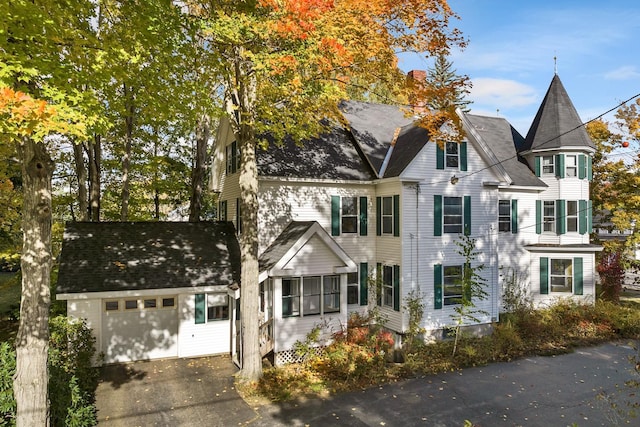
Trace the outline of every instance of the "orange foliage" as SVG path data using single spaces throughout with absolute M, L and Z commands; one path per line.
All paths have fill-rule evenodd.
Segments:
M 55 108 L 47 104 L 46 101 L 34 99 L 26 94 L 8 87 L 2 87 L 0 90 L 0 116 L 2 133 L 16 137 L 25 136 L 30 136 L 38 130 L 55 127 L 53 119 L 56 114 Z

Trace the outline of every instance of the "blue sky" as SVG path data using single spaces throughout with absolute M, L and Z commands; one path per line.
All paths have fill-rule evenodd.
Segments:
M 493 116 L 498 115 L 509 120 L 518 131 L 525 136 L 554 74 L 554 56 L 557 57 L 558 74 L 583 121 L 591 119 L 640 92 L 640 0 L 558 0 L 554 1 L 542 0 L 449 0 L 450 6 L 461 18 L 451 24 L 462 30 L 470 43 L 464 51 L 452 51 L 451 59 L 458 74 L 467 74 L 473 83 L 470 96 L 472 113 Z M 431 67 L 431 62 L 415 55 L 400 58 L 400 66 L 404 71 Z

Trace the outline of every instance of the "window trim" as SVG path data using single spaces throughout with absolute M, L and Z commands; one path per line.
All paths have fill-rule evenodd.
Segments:
M 205 310 L 205 323 L 221 321 L 230 320 L 229 295 L 225 293 L 215 292 L 206 293 Z M 223 297 L 226 303 L 227 304 L 220 304 L 212 305 L 211 302 L 214 298 Z M 217 317 L 216 314 L 219 311 L 215 308 L 219 308 L 222 314 L 222 317 Z M 214 314 L 214 316 L 210 316 L 210 309 L 214 309 Z
M 541 156 L 541 174 L 544 176 L 555 176 L 555 156 L 553 155 L 544 155 L 546 156 Z M 545 164 L 545 160 L 547 160 L 550 159 L 550 163 Z
M 449 234 L 462 234 L 464 230 L 464 208 L 463 197 L 455 197 L 443 196 L 442 201 L 442 216 L 443 232 Z M 459 203 L 459 209 L 460 213 L 447 213 L 447 206 L 457 206 L 458 203 L 454 204 L 447 204 L 448 199 L 450 201 L 455 200 Z M 459 217 L 459 222 L 453 223 L 447 223 L 447 218 L 454 219 Z M 450 229 L 455 226 L 455 230 Z M 459 228 L 459 231 L 454 231 Z
M 544 200 L 542 204 L 542 231 L 545 233 L 556 233 L 556 201 Z M 552 209 L 552 213 L 548 216 L 546 211 L 550 206 Z M 547 229 L 548 224 L 550 229 Z
M 455 169 L 460 170 L 460 153 L 461 149 L 460 145 L 456 142 L 445 142 L 444 155 L 444 162 L 445 168 L 450 169 Z M 449 163 L 450 158 L 453 161 L 455 158 L 455 165 Z
M 573 294 L 574 288 L 573 284 L 574 268 L 574 260 L 571 258 L 549 258 L 549 264 L 548 271 L 549 279 L 548 277 L 549 289 L 550 293 L 563 294 Z M 563 274 L 554 274 L 554 263 L 559 261 L 568 262 L 568 269 L 566 266 L 564 269 Z M 564 278 L 565 286 L 554 285 L 554 278 Z M 554 290 L 554 286 L 556 288 L 566 289 L 568 290 Z M 569 284 L 567 289 L 567 280 Z
M 360 276 L 359 272 L 353 272 L 351 273 L 347 273 L 347 305 L 360 305 Z M 350 300 L 350 294 L 355 294 L 355 301 L 351 298 Z
M 463 297 L 463 287 L 462 283 L 464 271 L 463 265 L 442 265 L 442 306 L 451 306 L 460 305 L 462 301 Z M 460 293 L 454 293 L 447 296 L 447 286 L 452 287 L 460 287 Z M 447 275 L 447 269 L 459 269 L 459 274 L 452 275 L 452 274 Z M 453 278 L 457 278 L 457 283 L 454 281 L 447 284 L 447 277 Z
M 359 229 L 359 196 L 341 196 L 340 201 L 340 230 L 341 234 L 358 234 L 360 230 Z M 345 199 L 351 199 L 355 202 L 353 206 L 353 212 L 351 213 L 345 214 Z M 345 231 L 345 218 L 353 222 L 355 226 L 351 231 Z
M 568 154 L 570 155 L 565 155 L 565 177 L 568 178 L 577 178 L 578 176 L 578 155 L 572 154 Z M 574 159 L 573 165 L 570 164 L 570 159 Z M 572 171 L 572 174 L 570 174 L 570 171 Z
M 498 232 L 511 232 L 512 214 L 512 204 L 511 200 L 507 199 L 500 199 L 498 205 Z M 507 214 L 500 214 L 501 206 L 503 207 L 506 206 L 508 210 Z M 505 224 L 507 229 L 501 229 L 504 228 Z
M 566 212 L 565 219 L 566 227 L 565 225 L 566 232 L 577 233 L 579 229 L 579 204 L 578 200 L 568 200 L 564 203 L 566 203 L 565 212 Z M 570 209 L 569 207 L 571 203 L 575 204 L 575 209 L 574 214 L 570 214 Z M 570 224 L 569 220 L 572 219 L 575 221 L 575 229 L 570 229 L 569 224 Z
M 225 146 L 225 169 L 227 174 L 233 174 L 239 171 L 240 167 L 240 151 L 238 145 L 236 141 L 233 141 Z M 235 147 L 235 153 L 233 152 Z M 235 162 L 233 161 L 235 157 Z
M 289 276 L 283 277 L 281 282 L 282 290 L 281 296 L 282 302 L 282 318 L 295 317 L 323 316 L 342 312 L 342 279 L 340 274 L 327 274 L 325 275 Z M 304 298 L 317 297 L 319 305 L 319 312 L 305 313 L 306 302 Z M 285 305 L 284 301 L 286 297 L 293 300 L 297 297 L 298 304 L 298 308 L 297 312 L 290 314 L 285 314 L 284 309 Z M 317 279 L 319 283 L 319 293 L 306 293 L 304 285 L 306 279 Z M 325 308 L 327 303 L 325 299 L 328 296 L 334 296 L 337 295 L 339 304 L 337 310 L 332 309 L 327 311 Z M 284 280 L 296 282 L 297 295 L 292 293 L 284 295 Z M 333 278 L 337 279 L 337 291 L 326 293 L 326 278 Z

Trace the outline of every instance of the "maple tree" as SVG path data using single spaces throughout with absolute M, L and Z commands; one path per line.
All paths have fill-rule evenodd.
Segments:
M 373 87 L 383 81 L 391 96 L 398 99 L 407 98 L 408 89 L 419 99 L 429 95 L 430 87 L 426 84 L 415 84 L 399 76 L 396 54 L 402 51 L 420 52 L 427 56 L 446 54 L 452 46 L 464 46 L 465 42 L 458 30 L 450 28 L 450 20 L 456 17 L 445 0 L 260 0 L 221 3 L 186 0 L 186 13 L 201 25 L 202 34 L 211 50 L 217 53 L 217 68 L 224 83 L 226 113 L 240 150 L 241 223 L 243 228 L 240 238 L 242 265 L 241 273 L 242 377 L 253 381 L 262 374 L 258 340 L 258 214 L 256 149 L 267 144 L 264 135 L 268 135 L 275 141 L 282 141 L 285 136 L 299 143 L 320 132 L 323 125 L 321 118 L 339 120 L 338 102 L 351 94 L 366 98 Z M 454 132 L 441 139 L 456 140 L 461 139 L 458 118 L 449 111 L 426 111 L 419 121 L 437 139 L 443 122 L 450 121 Z

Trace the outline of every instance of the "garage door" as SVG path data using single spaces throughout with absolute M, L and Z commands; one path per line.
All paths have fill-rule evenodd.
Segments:
M 143 297 L 107 300 L 102 301 L 103 312 L 102 316 L 102 350 L 105 356 L 104 363 L 110 363 L 171 357 L 178 357 L 178 330 L 177 297 L 169 296 Z

